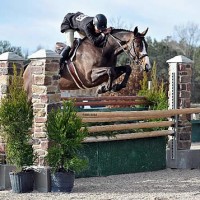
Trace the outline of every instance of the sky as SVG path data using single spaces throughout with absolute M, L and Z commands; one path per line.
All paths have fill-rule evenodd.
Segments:
M 200 25 L 200 0 L 142 0 L 94 0 L 37 0 L 0 0 L 0 42 L 5 40 L 10 42 L 12 46 L 21 47 L 24 54 L 28 52 L 29 55 L 37 50 L 39 46 L 43 48 L 53 50 L 56 42 L 65 42 L 64 34 L 60 32 L 60 25 L 64 17 L 67 13 L 80 11 L 89 16 L 94 16 L 100 13 L 105 15 L 108 20 L 108 26 L 115 26 L 118 20 L 122 24 L 122 28 L 128 27 L 133 30 L 135 26 L 138 26 L 140 32 L 144 31 L 148 26 L 149 30 L 147 35 L 156 40 L 159 41 L 169 36 L 173 36 L 174 32 L 174 26 L 185 25 L 190 22 Z

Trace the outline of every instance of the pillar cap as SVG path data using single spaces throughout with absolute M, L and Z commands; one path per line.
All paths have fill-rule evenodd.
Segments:
M 6 52 L 0 55 L 0 61 L 24 61 L 24 58 L 18 55 L 13 52 Z
M 30 59 L 46 58 L 61 58 L 61 56 L 55 52 L 51 50 L 42 49 L 38 51 L 27 57 Z
M 179 56 L 176 56 L 166 61 L 168 63 L 193 63 L 195 62 L 190 59 L 182 55 L 177 55 Z

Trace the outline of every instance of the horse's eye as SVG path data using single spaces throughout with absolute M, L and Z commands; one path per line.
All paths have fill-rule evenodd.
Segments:
M 137 43 L 135 45 L 136 48 L 140 48 L 141 45 Z

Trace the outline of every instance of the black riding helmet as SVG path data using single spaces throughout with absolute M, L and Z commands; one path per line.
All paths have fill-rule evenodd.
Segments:
M 97 28 L 97 29 L 102 31 L 106 29 L 107 27 L 107 18 L 102 14 L 98 14 L 94 17 L 93 22 L 93 23 Z

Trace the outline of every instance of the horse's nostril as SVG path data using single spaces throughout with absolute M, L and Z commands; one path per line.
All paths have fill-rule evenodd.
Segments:
M 147 64 L 145 66 L 145 71 L 148 72 L 151 70 L 151 66 Z

